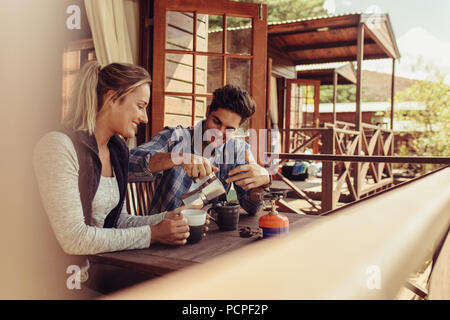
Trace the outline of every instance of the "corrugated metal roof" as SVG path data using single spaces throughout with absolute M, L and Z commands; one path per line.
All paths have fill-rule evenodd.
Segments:
M 337 62 L 333 63 L 324 63 L 320 64 L 304 65 L 297 65 L 296 67 L 296 71 L 318 70 L 335 69 L 342 67 L 349 63 L 350 62 Z
M 347 16 L 356 15 L 360 15 L 364 13 L 358 12 L 354 12 L 352 13 L 346 13 L 335 15 L 322 16 L 312 17 L 303 18 L 295 20 L 291 20 L 277 21 L 268 22 L 268 25 L 279 25 L 284 24 L 301 22 L 308 21 L 318 20 L 322 19 L 326 19 L 330 18 Z
M 347 13 L 336 15 L 312 17 L 303 18 L 295 20 L 272 21 L 268 21 L 268 26 L 273 25 L 277 25 L 307 21 L 317 20 L 330 18 L 346 16 L 357 15 L 363 14 L 361 13 L 355 12 L 353 13 Z M 227 28 L 227 31 L 231 31 L 248 29 L 251 28 L 251 24 L 247 26 L 237 27 L 231 27 Z M 221 29 L 216 29 L 208 31 L 208 33 L 222 32 L 224 28 L 219 28 Z
M 369 112 L 386 111 L 390 111 L 391 106 L 390 102 L 361 102 L 361 112 Z M 425 110 L 425 106 L 423 104 L 416 102 L 397 102 L 394 106 L 394 110 Z M 356 103 L 336 103 L 336 112 L 355 112 L 356 108 Z M 329 113 L 333 112 L 333 103 L 320 103 L 319 108 L 319 113 Z M 306 110 L 308 112 L 314 112 L 314 105 L 310 104 L 312 105 L 307 105 Z

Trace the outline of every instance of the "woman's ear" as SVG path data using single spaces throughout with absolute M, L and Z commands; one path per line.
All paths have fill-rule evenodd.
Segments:
M 115 94 L 115 91 L 111 89 L 109 90 L 105 93 L 105 98 L 109 100 L 112 99 Z M 104 101 L 106 101 L 105 99 Z
M 103 98 L 103 103 L 102 108 L 107 104 L 112 103 L 110 102 L 114 103 L 115 101 L 114 96 L 116 92 L 115 91 L 110 89 L 104 94 L 102 98 Z

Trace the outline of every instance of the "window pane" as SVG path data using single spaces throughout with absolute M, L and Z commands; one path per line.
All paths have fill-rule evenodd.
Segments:
M 192 93 L 193 87 L 192 89 L 193 77 L 192 69 L 193 63 L 193 56 L 189 54 L 166 54 L 166 86 L 165 91 L 175 92 Z
M 191 126 L 192 122 L 192 97 L 174 96 L 165 96 L 165 107 L 166 109 L 164 126 L 170 126 L 175 127 L 178 125 L 187 126 Z
M 203 56 L 197 55 L 197 75 L 196 73 L 197 80 L 197 84 L 196 93 L 212 93 L 216 89 L 222 87 L 222 82 L 223 70 L 222 72 L 223 64 L 223 57 L 207 56 Z
M 247 59 L 227 58 L 227 79 L 226 83 L 238 86 L 242 89 L 247 90 L 251 95 L 250 88 L 251 64 L 251 61 Z
M 227 16 L 227 45 L 226 52 L 233 54 L 243 54 L 250 55 L 252 51 L 252 28 L 252 19 L 248 18 L 233 17 Z
M 196 100 L 196 121 L 200 119 L 201 120 L 205 118 L 206 116 L 207 102 L 207 98 L 205 97 L 197 97 Z
M 198 14 L 197 31 L 197 51 L 204 52 L 211 52 L 222 53 L 223 33 L 223 16 L 217 15 Z
M 193 51 L 193 13 L 167 11 L 166 32 L 166 49 L 186 50 Z

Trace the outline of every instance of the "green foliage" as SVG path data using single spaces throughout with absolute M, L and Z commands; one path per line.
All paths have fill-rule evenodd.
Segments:
M 406 90 L 395 95 L 395 100 L 399 102 L 406 101 L 414 101 L 424 106 L 424 110 L 417 110 L 399 111 L 395 113 L 395 122 L 408 121 L 416 124 L 416 130 L 412 130 L 412 144 L 405 148 L 404 152 L 414 150 L 416 155 L 423 156 L 450 156 L 450 86 L 444 83 L 445 75 L 439 73 L 437 69 L 429 66 L 427 70 L 431 72 L 429 80 L 416 83 Z
M 274 22 L 290 20 L 296 20 L 304 18 L 310 18 L 320 16 L 328 16 L 327 11 L 323 8 L 324 0 L 235 0 L 238 2 L 246 2 L 267 4 L 268 8 L 268 22 Z M 222 27 L 221 17 L 215 16 L 211 16 L 209 21 L 210 29 L 211 30 Z M 244 21 L 233 20 L 228 23 L 228 27 L 240 27 L 247 26 L 248 23 Z
M 327 11 L 323 8 L 324 0 L 262 0 L 253 2 L 264 3 L 268 5 L 268 21 L 272 22 L 290 20 L 296 20 L 304 18 L 311 18 L 321 16 L 328 16 Z
M 337 103 L 350 103 L 356 101 L 356 85 L 338 85 L 337 88 Z M 333 103 L 333 85 L 325 85 L 321 86 L 320 97 L 320 103 Z

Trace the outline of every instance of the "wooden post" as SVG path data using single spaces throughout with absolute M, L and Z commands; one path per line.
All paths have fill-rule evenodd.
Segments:
M 356 150 L 358 156 L 361 155 L 362 143 L 361 139 L 362 135 L 361 118 L 361 108 L 362 86 L 362 61 L 364 57 L 364 25 L 361 21 L 358 28 L 357 47 L 357 72 L 356 95 L 356 101 L 355 124 L 355 131 L 359 131 L 359 139 L 358 144 Z M 359 200 L 361 189 L 362 182 L 360 173 L 361 169 L 361 163 L 355 163 L 354 166 L 354 174 L 353 172 L 355 190 L 357 198 L 356 200 Z
M 285 129 L 285 112 L 286 100 L 285 102 L 286 94 L 286 78 L 279 78 L 281 79 L 277 79 L 277 83 L 278 103 L 278 128 L 281 130 Z M 285 150 L 284 143 L 285 135 L 284 131 L 281 131 L 280 131 L 281 141 L 281 148 L 282 152 L 286 152 Z
M 390 125 L 390 129 L 393 130 L 394 116 L 394 107 L 395 87 L 395 64 L 396 60 L 394 57 L 392 60 L 392 74 L 391 95 L 391 113 L 390 117 L 391 117 Z M 395 149 L 395 136 L 394 132 L 391 132 L 392 136 L 390 149 L 389 156 L 393 156 L 395 152 L 394 147 Z M 393 165 L 389 164 L 391 171 L 392 174 L 393 170 Z
M 396 61 L 394 57 L 392 60 L 392 70 L 391 89 L 391 104 L 390 123 L 390 129 L 393 130 L 394 114 L 394 105 L 395 87 L 395 63 Z
M 250 128 L 257 130 L 258 143 L 255 145 L 259 147 L 259 129 L 266 129 L 266 104 L 268 103 L 266 100 L 267 68 L 267 5 L 260 5 L 258 8 L 259 15 L 258 19 L 253 19 L 252 38 L 252 50 L 253 60 L 251 66 L 251 73 L 252 73 L 250 86 L 251 88 L 251 94 L 256 104 L 256 110 L 254 114 L 250 119 Z M 263 159 L 260 159 L 258 150 L 252 149 L 252 153 L 257 158 L 257 162 L 261 165 L 263 165 Z M 255 54 L 257 50 L 259 54 Z
M 334 70 L 333 77 L 333 114 L 332 123 L 335 124 L 336 122 L 336 111 L 337 93 L 338 75 L 336 71 L 337 70 Z
M 358 30 L 357 47 L 357 72 L 356 95 L 356 103 L 355 124 L 355 128 L 358 132 L 361 128 L 361 107 L 362 85 L 362 62 L 364 54 L 364 24 L 360 23 Z
M 286 84 L 287 82 L 286 89 L 286 93 L 285 114 L 284 112 L 285 118 L 285 125 L 284 129 L 286 130 L 291 129 L 291 99 L 292 83 L 290 79 L 287 79 Z M 288 131 L 284 131 L 284 152 L 286 153 L 290 153 L 290 132 Z
M 151 73 L 152 79 L 154 78 L 152 65 L 153 59 L 153 21 L 150 25 L 146 22 L 153 18 L 153 14 L 154 6 L 148 1 L 139 1 L 139 9 L 140 15 L 139 19 L 140 31 L 140 45 L 139 64 Z M 146 112 L 149 120 L 148 124 L 138 127 L 137 139 L 136 143 L 139 145 L 149 140 L 152 135 L 152 115 L 152 108 L 148 107 Z M 153 92 L 150 97 L 149 105 L 152 105 L 153 101 Z
M 334 179 L 334 162 L 324 161 L 322 163 L 322 181 L 321 204 L 322 213 L 331 210 L 335 208 L 337 202 L 335 198 L 333 181 Z M 335 150 L 334 127 L 332 127 L 322 133 L 322 143 L 321 154 L 328 154 L 333 155 Z
M 166 42 L 166 12 L 165 8 L 168 1 L 154 1 L 154 29 L 153 52 L 153 60 L 152 95 L 151 122 L 152 122 L 151 131 L 151 137 L 163 129 L 165 121 L 165 98 L 164 94 L 165 86 L 165 74 L 166 60 L 165 51 L 161 48 L 165 48 Z
M 320 82 L 316 83 L 318 84 L 314 84 L 314 106 L 313 125 L 314 127 L 318 128 L 320 123 L 320 116 L 319 112 L 320 100 Z
M 267 147 L 266 152 L 272 152 L 271 147 L 271 138 L 272 134 L 271 132 L 272 128 L 271 109 L 271 97 L 272 91 L 271 93 L 272 88 L 271 83 L 272 85 L 272 58 L 268 58 L 267 67 L 267 88 L 266 95 L 267 93 L 266 100 L 266 118 L 267 140 Z
M 320 124 L 320 115 L 319 111 L 320 101 L 320 82 L 318 82 L 318 83 L 314 85 L 314 122 L 313 126 L 317 128 L 319 128 Z M 318 155 L 319 151 L 319 147 L 318 140 L 313 141 L 313 153 Z

